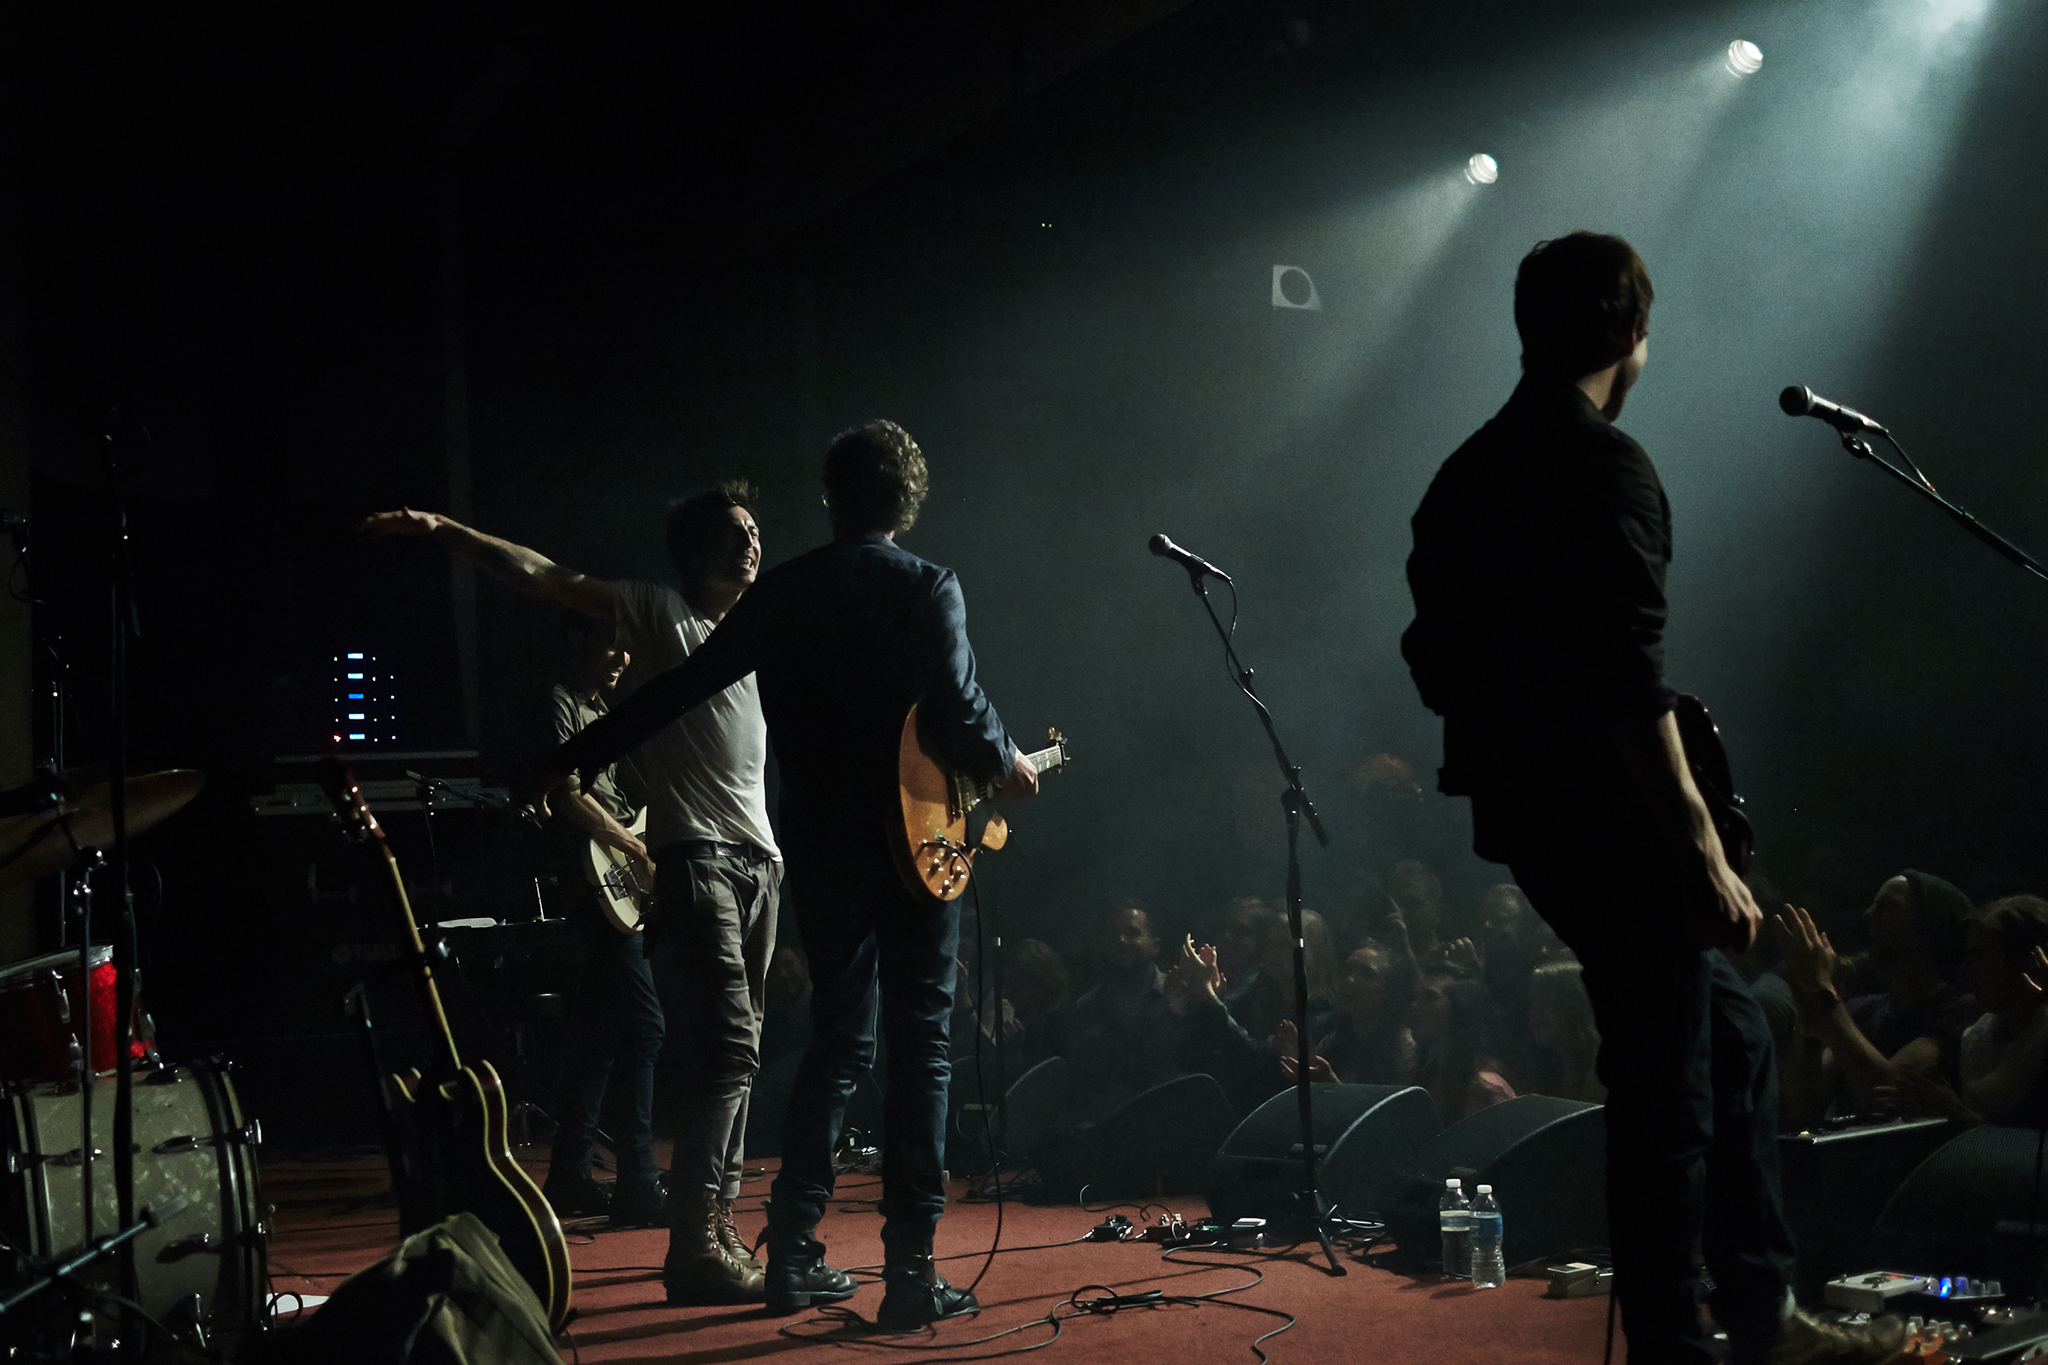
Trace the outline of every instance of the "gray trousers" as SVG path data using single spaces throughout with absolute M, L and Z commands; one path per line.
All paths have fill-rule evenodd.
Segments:
M 761 854 L 704 853 L 700 846 L 678 845 L 654 851 L 658 880 L 656 921 L 647 931 L 653 975 L 674 1044 L 689 1049 L 680 1066 L 680 1104 L 670 1168 L 670 1194 L 682 1198 L 737 1198 L 742 1173 L 747 1110 L 753 1079 L 757 1072 L 766 969 L 774 947 L 783 865 Z

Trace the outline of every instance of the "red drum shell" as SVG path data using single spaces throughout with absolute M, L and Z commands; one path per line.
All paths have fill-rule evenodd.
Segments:
M 90 998 L 93 1070 L 99 1073 L 113 1070 L 116 1064 L 115 1016 L 116 1012 L 115 974 L 109 947 L 99 946 L 91 949 L 90 992 L 81 992 L 77 950 L 49 954 L 0 968 L 0 1081 L 21 1082 L 60 1080 L 74 1075 L 73 1049 Z M 148 1043 L 138 1035 L 131 1044 L 131 1057 L 142 1058 Z

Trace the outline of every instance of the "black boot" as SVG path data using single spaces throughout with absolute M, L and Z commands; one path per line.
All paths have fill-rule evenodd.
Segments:
M 607 1215 L 610 1211 L 612 1191 L 592 1177 L 587 1168 L 580 1172 L 550 1168 L 541 1191 L 559 1219 Z
M 846 1300 L 855 1294 L 859 1286 L 849 1275 L 828 1265 L 824 1260 L 825 1246 L 814 1239 L 814 1226 L 789 1235 L 771 1229 L 768 1241 L 768 1256 L 765 1278 L 767 1310 L 771 1315 L 787 1315 L 812 1306 Z
M 938 1320 L 978 1311 L 979 1304 L 970 1290 L 951 1287 L 937 1271 L 929 1239 L 919 1249 L 887 1250 L 884 1274 L 885 1296 L 875 1318 L 876 1324 L 881 1330 L 903 1332 L 920 1329 Z

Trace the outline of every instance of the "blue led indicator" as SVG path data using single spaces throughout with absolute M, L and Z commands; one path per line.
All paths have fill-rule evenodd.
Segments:
M 365 713 L 349 713 L 346 719 L 353 720 L 362 720 L 366 719 Z
M 351 740 L 363 740 L 367 739 L 367 735 L 358 733 L 352 733 L 347 737 Z
M 346 655 L 347 659 L 356 660 L 364 659 L 365 655 L 359 652 L 353 652 Z
M 347 680 L 363 680 L 364 674 L 359 672 L 351 672 L 346 674 Z
M 364 694 L 360 693 L 348 693 L 348 699 L 353 700 L 364 700 Z

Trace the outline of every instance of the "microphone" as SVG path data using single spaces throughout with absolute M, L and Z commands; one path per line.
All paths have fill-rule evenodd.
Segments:
M 1178 563 L 1192 574 L 1212 576 L 1228 583 L 1232 581 L 1229 575 L 1195 554 L 1179 546 L 1163 533 L 1159 533 L 1150 538 L 1149 545 L 1150 551 L 1155 555 Z
M 1814 416 L 1845 433 L 1885 433 L 1884 427 L 1864 414 L 1820 397 L 1804 386 L 1788 386 L 1781 393 L 1779 400 L 1781 408 L 1788 416 Z

